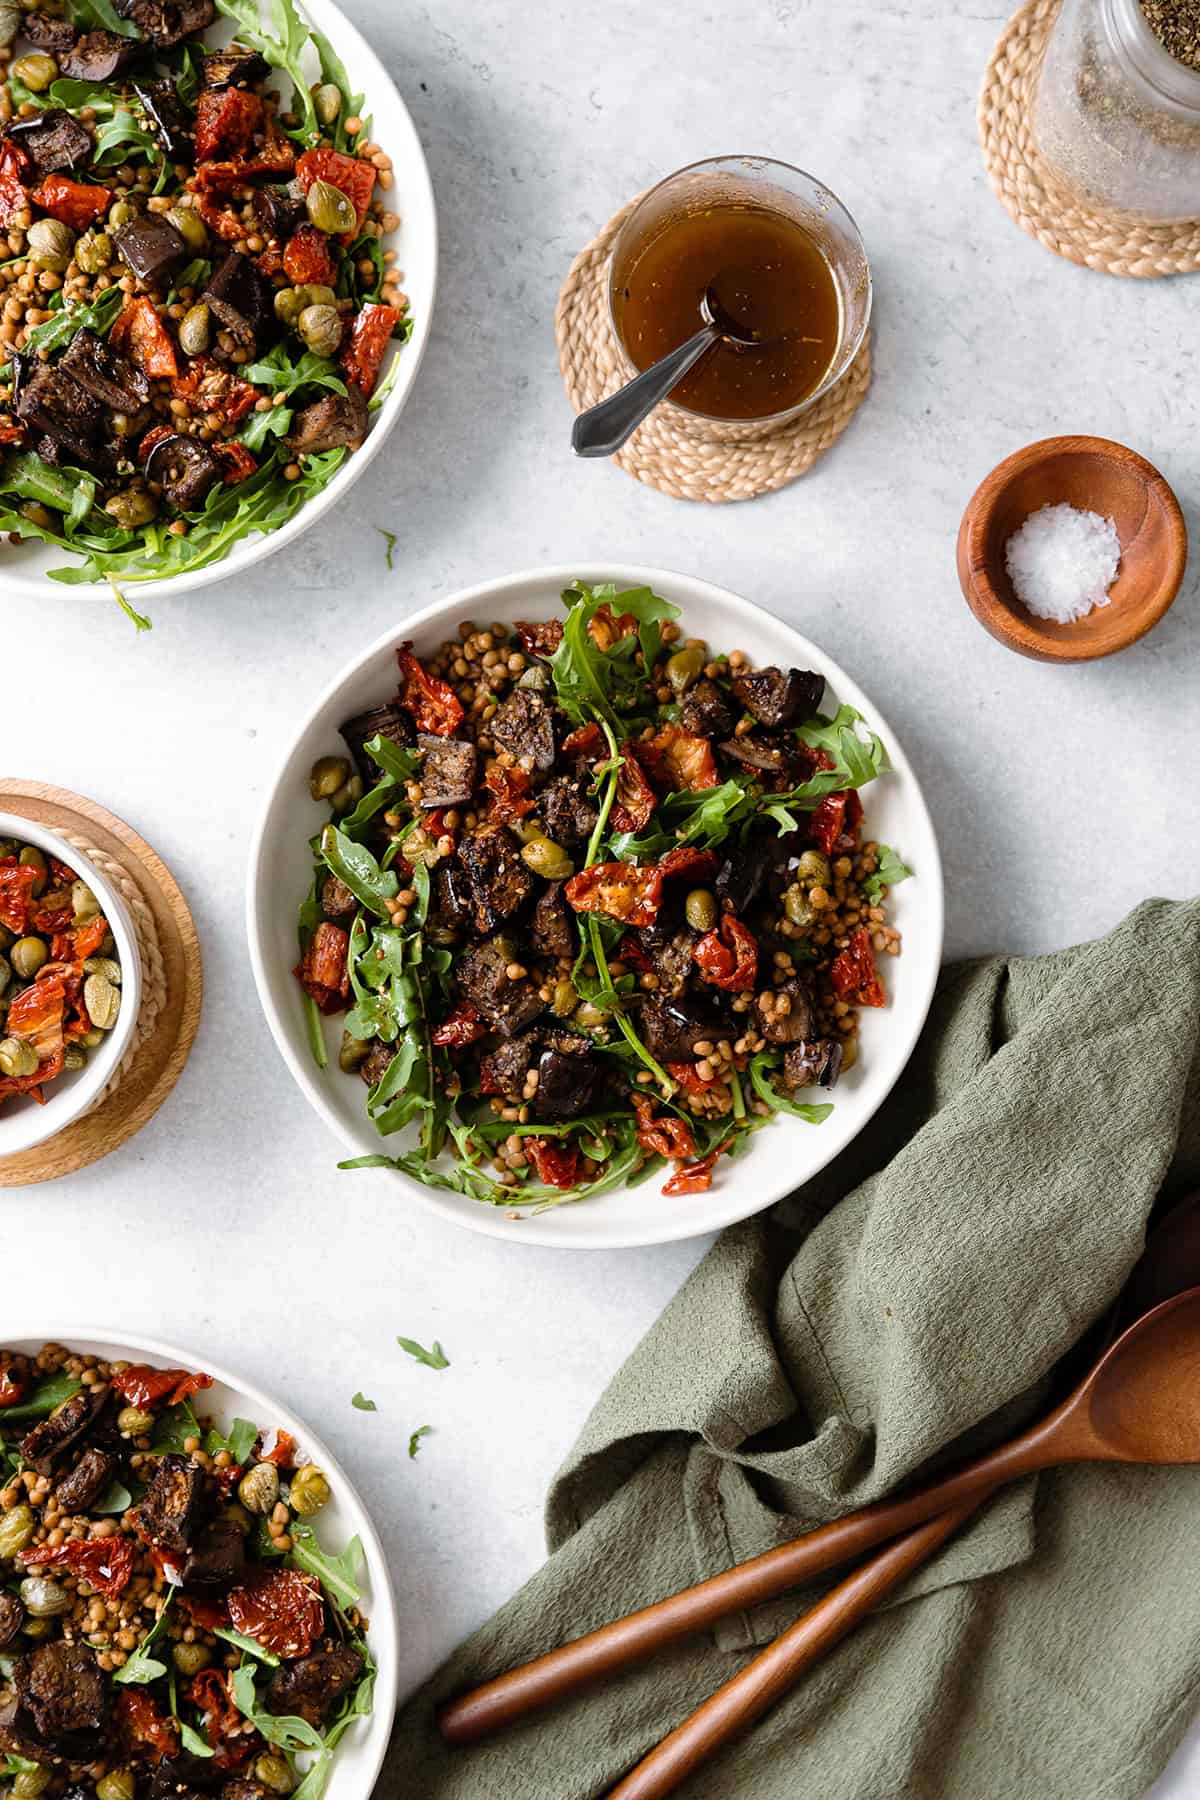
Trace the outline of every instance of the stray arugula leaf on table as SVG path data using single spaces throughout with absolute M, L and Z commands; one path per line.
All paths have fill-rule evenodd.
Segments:
M 449 1360 L 446 1356 L 439 1341 L 435 1341 L 431 1350 L 427 1350 L 415 1340 L 398 1335 L 396 1342 L 408 1355 L 421 1364 L 435 1370 L 442 1370 L 450 1366 Z
M 433 1428 L 429 1425 L 423 1425 L 415 1430 L 410 1436 L 409 1440 L 408 1455 L 410 1459 L 415 1459 L 418 1455 L 420 1440 L 431 1433 Z
M 351 1404 L 356 1410 L 373 1413 L 378 1411 L 377 1405 L 374 1401 L 366 1397 L 359 1391 L 353 1396 Z

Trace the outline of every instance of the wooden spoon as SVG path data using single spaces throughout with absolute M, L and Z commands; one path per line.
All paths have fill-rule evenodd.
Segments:
M 1071 1396 L 1039 1424 L 946 1479 L 906 1497 L 877 1504 L 829 1524 L 559 1648 L 448 1703 L 438 1718 L 443 1737 L 452 1744 L 471 1743 L 598 1677 L 609 1674 L 711 1624 L 732 1611 L 751 1608 L 948 1511 L 966 1508 L 997 1487 L 1053 1465 L 1088 1461 L 1175 1464 L 1200 1462 L 1200 1290 L 1200 1286 L 1159 1305 L 1128 1328 L 1111 1346 Z

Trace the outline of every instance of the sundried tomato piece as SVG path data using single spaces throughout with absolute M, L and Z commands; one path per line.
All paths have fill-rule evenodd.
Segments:
M 40 973 L 37 980 L 13 999 L 9 1008 L 6 1023 L 6 1034 L 29 1044 L 37 1054 L 40 1063 L 49 1063 L 62 1049 L 62 1028 L 65 1003 L 65 990 L 62 978 L 56 973 L 48 973 L 48 964 Z
M 227 484 L 237 484 L 257 472 L 258 464 L 255 458 L 245 445 L 232 440 L 216 442 L 212 447 L 218 458 L 227 465 L 223 480 Z
M 726 1140 L 704 1156 L 685 1163 L 665 1182 L 661 1191 L 664 1195 L 669 1196 L 705 1191 L 711 1187 L 713 1169 L 718 1158 L 728 1147 L 730 1140 Z
M 522 1145 L 533 1164 L 538 1177 L 544 1184 L 563 1190 L 569 1189 L 576 1184 L 579 1158 L 577 1149 L 560 1146 L 540 1137 L 527 1137 Z
M 336 1012 L 346 1004 L 350 990 L 348 959 L 349 936 L 346 931 L 326 920 L 318 926 L 309 941 L 301 961 L 294 972 L 302 987 L 324 1013 Z
M 38 872 L 34 867 L 20 864 L 13 858 L 0 863 L 0 923 L 13 932 L 24 935 L 32 910 L 32 888 L 36 885 Z
M 441 736 L 453 736 L 464 717 L 463 707 L 447 682 L 429 673 L 411 650 L 411 641 L 403 644 L 396 652 L 402 679 L 399 701 L 412 715 L 419 729 Z
M 139 441 L 136 452 L 136 460 L 139 465 L 144 465 L 156 445 L 175 434 L 174 427 L 163 424 L 151 427 Z
M 755 984 L 758 954 L 758 945 L 753 933 L 732 914 L 727 913 L 722 916 L 719 926 L 705 934 L 694 947 L 693 956 L 702 973 L 704 980 L 726 991 L 735 992 L 751 991 Z
M 811 815 L 808 840 L 827 856 L 831 854 L 843 830 L 849 791 L 837 791 L 824 797 Z
M 26 1391 L 25 1384 L 15 1376 L 10 1367 L 4 1367 L 0 1372 L 0 1410 L 19 1404 L 22 1400 Z
M 609 605 L 605 603 L 596 609 L 588 624 L 588 631 L 596 648 L 603 653 L 609 651 L 621 638 L 638 634 L 638 622 L 635 616 L 627 613 L 615 617 Z
M 532 793 L 532 781 L 530 773 L 516 764 L 506 768 L 495 762 L 485 774 L 485 784 L 492 796 L 489 809 L 489 817 L 503 824 L 514 823 L 532 811 L 536 803 Z
M 311 1576 L 292 1569 L 254 1571 L 246 1581 L 231 1590 L 228 1596 L 229 1611 L 234 1627 L 280 1656 L 294 1658 L 307 1655 L 324 1630 L 325 1610 L 319 1582 Z
M 638 929 L 654 924 L 662 901 L 664 880 L 684 873 L 711 874 L 717 865 L 716 854 L 681 846 L 668 853 L 658 865 L 641 867 L 630 863 L 616 862 L 595 865 L 576 874 L 566 882 L 564 891 L 568 901 L 577 912 L 602 913 Z
M 860 926 L 851 934 L 848 944 L 831 965 L 830 974 L 834 989 L 840 999 L 862 1006 L 881 1007 L 886 1004 L 886 996 L 877 972 L 873 948 L 869 932 Z
M 236 187 L 248 184 L 262 178 L 276 178 L 293 173 L 296 165 L 295 154 L 289 140 L 270 130 L 268 137 L 250 156 L 202 163 L 186 184 L 195 194 L 205 196 L 226 193 Z
M 643 973 L 651 970 L 652 966 L 639 939 L 632 932 L 626 932 L 622 938 L 618 947 L 618 959 L 636 972 Z
M 708 739 L 686 731 L 681 726 L 670 724 L 663 727 L 648 740 L 639 743 L 638 752 L 654 779 L 669 791 L 698 791 L 717 786 L 719 778 L 712 746 Z
M 841 852 L 857 849 L 864 814 L 862 802 L 858 791 L 852 789 L 847 791 L 842 833 L 835 847 Z
M 236 242 L 245 239 L 246 225 L 238 214 L 228 207 L 220 205 L 204 187 L 196 186 L 193 191 L 195 209 L 209 229 L 226 242 Z M 216 168 L 231 169 L 234 164 L 206 165 L 207 171 Z
M 0 148 L 0 228 L 9 229 L 17 215 L 28 211 L 30 199 L 22 178 L 29 166 L 29 159 L 16 145 L 6 142 Z
M 160 1369 L 147 1365 L 133 1365 L 111 1376 L 110 1384 L 113 1390 L 130 1405 L 143 1410 L 161 1403 L 176 1405 L 194 1394 L 212 1387 L 213 1379 L 210 1375 L 179 1369 Z
M 536 622 L 515 621 L 514 627 L 520 638 L 526 653 L 544 659 L 549 659 L 559 648 L 563 635 L 563 623 L 556 619 Z
M 432 1041 L 435 1045 L 456 1048 L 465 1047 L 486 1035 L 487 1029 L 476 1008 L 469 1002 L 460 1002 L 432 1033 Z
M 651 1100 L 647 1096 L 633 1095 L 632 1102 L 638 1121 L 636 1132 L 637 1142 L 649 1153 L 675 1159 L 694 1158 L 695 1144 L 691 1127 L 683 1120 L 668 1114 L 661 1114 L 655 1117 Z
M 604 738 L 599 726 L 594 721 L 588 723 L 572 731 L 564 740 L 562 746 L 562 754 L 578 761 L 586 761 L 599 754 L 604 745 Z
M 657 805 L 657 797 L 641 765 L 637 746 L 627 743 L 620 747 L 621 762 L 617 778 L 616 796 L 612 814 L 612 824 L 617 831 L 639 831 L 649 820 Z
M 255 1447 L 253 1460 L 257 1462 L 265 1461 L 270 1462 L 278 1468 L 289 1468 L 293 1466 L 296 1452 L 296 1442 L 289 1432 L 281 1429 L 276 1429 L 260 1436 Z
M 248 148 L 256 132 L 262 128 L 263 106 L 261 98 L 252 92 L 232 86 L 203 89 L 197 100 L 194 131 L 195 153 L 198 162 L 206 162 L 221 157 L 237 157 Z
M 322 180 L 337 188 L 350 199 L 356 208 L 357 223 L 360 227 L 368 212 L 378 173 L 374 165 L 367 161 L 329 148 L 322 147 L 304 152 L 296 162 L 295 173 L 306 192 L 315 181 Z
M 232 1699 L 228 1684 L 229 1678 L 226 1672 L 213 1668 L 206 1668 L 193 1678 L 188 1689 L 188 1699 L 202 1716 L 207 1741 L 214 1750 L 219 1749 L 235 1732 L 240 1735 L 244 1721 L 243 1716 Z M 246 1745 L 246 1754 L 252 1753 L 253 1745 Z
M 126 1743 L 131 1749 L 141 1752 L 149 1760 L 156 1763 L 177 1756 L 180 1747 L 177 1729 L 174 1721 L 161 1712 L 155 1703 L 143 1689 L 126 1686 L 121 1688 L 116 1701 L 119 1728 Z
M 32 192 L 30 199 L 47 214 L 78 232 L 84 231 L 100 216 L 107 213 L 113 198 L 112 191 L 100 185 L 78 183 L 59 173 L 52 173 L 45 176 L 37 189 Z
M 193 1622 L 209 1632 L 220 1628 L 228 1628 L 230 1622 L 228 1608 L 224 1598 L 219 1596 L 200 1595 L 177 1590 L 177 1601 L 186 1611 Z M 155 1554 L 151 1548 L 151 1556 Z
M 334 282 L 335 266 L 326 234 L 310 223 L 297 228 L 283 249 L 283 268 L 290 281 L 295 285 L 310 284 L 332 286 Z
M 348 383 L 367 396 L 373 392 L 387 347 L 400 321 L 401 315 L 398 308 L 370 301 L 354 316 L 348 340 L 341 350 L 340 363 Z
M 671 850 L 661 859 L 658 868 L 664 879 L 690 874 L 702 880 L 716 872 L 720 860 L 714 852 L 701 850 L 692 846 L 682 845 Z
M 117 1535 L 109 1538 L 71 1539 L 54 1548 L 46 1544 L 34 1546 L 20 1553 L 20 1560 L 26 1568 L 52 1567 L 68 1569 L 84 1580 L 103 1598 L 116 1599 L 126 1586 L 133 1572 L 134 1547 L 129 1537 Z
M 109 334 L 109 343 L 115 348 L 126 349 L 131 359 L 149 378 L 175 378 L 179 374 L 174 345 L 149 296 L 143 295 L 127 299 Z

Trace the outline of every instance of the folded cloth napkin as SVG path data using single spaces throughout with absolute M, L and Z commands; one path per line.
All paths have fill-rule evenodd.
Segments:
M 775 1213 L 726 1232 L 602 1396 L 548 1499 L 549 1562 L 403 1709 L 377 1794 L 423 1800 L 593 1800 L 812 1601 L 818 1588 L 789 1595 L 469 1750 L 445 1750 L 432 1723 L 439 1699 L 1004 1439 L 1037 1414 L 1079 1363 L 1069 1355 L 1110 1306 L 1139 1255 L 1152 1209 L 1200 1184 L 1200 904 L 1150 901 L 1103 940 L 1041 959 L 988 960 L 947 968 L 921 1045 L 891 1100 L 853 1147 Z M 1200 1470 L 1091 1466 L 1051 1472 L 1004 1493 L 754 1728 L 688 1781 L 688 1800 L 1098 1800 L 1143 1794 L 1200 1706 Z

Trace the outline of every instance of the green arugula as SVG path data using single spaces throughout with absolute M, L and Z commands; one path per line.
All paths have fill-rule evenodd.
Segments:
M 124 1665 L 114 1673 L 113 1680 L 119 1685 L 146 1685 L 168 1673 L 168 1665 L 149 1655 L 150 1649 L 166 1628 L 168 1614 L 174 1597 L 173 1590 L 168 1589 L 166 1599 L 153 1626 L 136 1651 L 130 1655 Z
M 102 336 L 107 335 L 122 308 L 125 296 L 119 287 L 115 285 L 102 291 L 93 303 L 81 305 L 66 302 L 53 309 L 52 317 L 32 329 L 25 345 L 25 352 L 30 355 L 59 350 L 69 343 L 80 329 L 87 327 Z
M 293 361 L 293 348 L 287 340 L 282 340 L 265 357 L 241 371 L 243 377 L 257 386 L 291 397 L 303 389 L 326 389 L 343 396 L 347 394 L 346 384 L 338 372 L 337 365 L 307 348 Z
M 750 1060 L 749 1071 L 752 1084 L 759 1097 L 775 1111 L 783 1112 L 812 1124 L 820 1124 L 834 1112 L 833 1104 L 799 1103 L 779 1093 L 770 1082 L 769 1073 L 780 1065 L 779 1053 L 763 1051 Z
M 364 1560 L 361 1542 L 357 1536 L 353 1537 L 341 1554 L 333 1554 L 322 1547 L 312 1527 L 294 1519 L 289 1531 L 293 1547 L 287 1559 L 291 1565 L 317 1577 L 329 1598 L 342 1611 L 358 1606 L 362 1597 L 359 1579 Z
M 214 1635 L 260 1661 L 268 1667 L 278 1667 L 281 1661 L 280 1657 L 253 1638 L 231 1628 L 213 1627 Z
M 236 22 L 238 40 L 263 55 L 266 60 L 290 79 L 293 89 L 293 105 L 300 109 L 300 124 L 287 133 L 296 141 L 311 145 L 319 141 L 320 129 L 301 56 L 311 35 L 291 0 L 271 0 L 270 15 L 276 37 L 261 28 L 261 16 L 256 0 L 216 0 L 218 11 Z
M 378 1411 L 376 1403 L 372 1400 L 367 1398 L 360 1392 L 356 1392 L 351 1401 L 352 1406 L 359 1411 L 373 1413 Z
M 200 1439 L 202 1435 L 198 1420 L 188 1399 L 167 1408 L 158 1418 L 151 1448 L 152 1454 L 161 1454 L 169 1452 L 183 1453 L 186 1441 L 190 1438 Z
M 315 867 L 311 889 L 299 907 L 298 936 L 300 957 L 302 963 L 313 934 L 322 921 L 323 913 L 320 897 L 324 876 L 323 865 Z M 310 1051 L 318 1067 L 324 1069 L 328 1062 L 321 1011 L 313 997 L 302 990 L 306 1032 Z
M 36 1384 L 27 1399 L 4 1410 L 3 1423 L 6 1429 L 17 1424 L 27 1424 L 47 1417 L 66 1401 L 80 1391 L 82 1383 L 73 1376 L 61 1373 L 46 1378 Z
M 882 901 L 884 888 L 892 888 L 912 876 L 913 870 L 903 862 L 892 848 L 885 844 L 880 844 L 877 870 L 861 882 L 861 889 L 873 905 Z
M 73 22 L 84 30 L 106 30 L 128 37 L 136 38 L 141 35 L 137 25 L 130 20 L 124 19 L 118 14 L 110 0 L 69 0 L 69 11 Z
M 397 534 L 383 528 L 375 527 L 375 530 L 385 539 L 385 550 L 386 566 L 390 572 L 393 568 L 393 557 L 396 544 L 398 540 Z
M 320 854 L 327 868 L 345 884 L 362 906 L 383 919 L 389 917 L 386 901 L 394 898 L 399 889 L 399 882 L 394 872 L 382 869 L 370 850 L 350 838 L 331 822 L 323 828 L 319 841 Z
M 410 1434 L 409 1440 L 408 1453 L 410 1459 L 415 1459 L 418 1455 L 420 1440 L 431 1433 L 433 1428 L 429 1425 L 423 1425 Z
M 598 719 L 619 736 L 626 730 L 617 715 L 639 705 L 644 691 L 644 673 L 636 664 L 635 653 L 639 646 L 647 669 L 661 648 L 661 623 L 678 618 L 679 608 L 646 588 L 618 591 L 611 582 L 592 589 L 580 584 L 564 591 L 562 598 L 567 611 L 562 640 L 549 661 L 559 705 L 578 726 Z M 621 638 L 606 652 L 597 648 L 588 629 L 596 615 L 605 606 L 617 617 L 626 613 L 638 619 L 638 635 Z
M 399 1335 L 396 1341 L 405 1352 L 417 1362 L 436 1371 L 444 1370 L 450 1366 L 449 1360 L 446 1356 L 440 1343 L 435 1340 L 431 1350 L 427 1350 L 415 1340 Z M 505 1126 L 501 1128 L 507 1130 L 512 1128 Z
M 133 1505 L 133 1496 L 129 1489 L 117 1480 L 113 1480 L 97 1501 L 93 1502 L 91 1511 L 102 1516 L 110 1516 L 122 1514 Z
M 214 1428 L 209 1430 L 205 1438 L 204 1446 L 207 1454 L 214 1455 L 223 1450 L 228 1451 L 235 1463 L 243 1465 L 248 1462 L 259 1434 L 257 1425 L 238 1416 L 233 1422 L 228 1433 L 224 1433 Z

